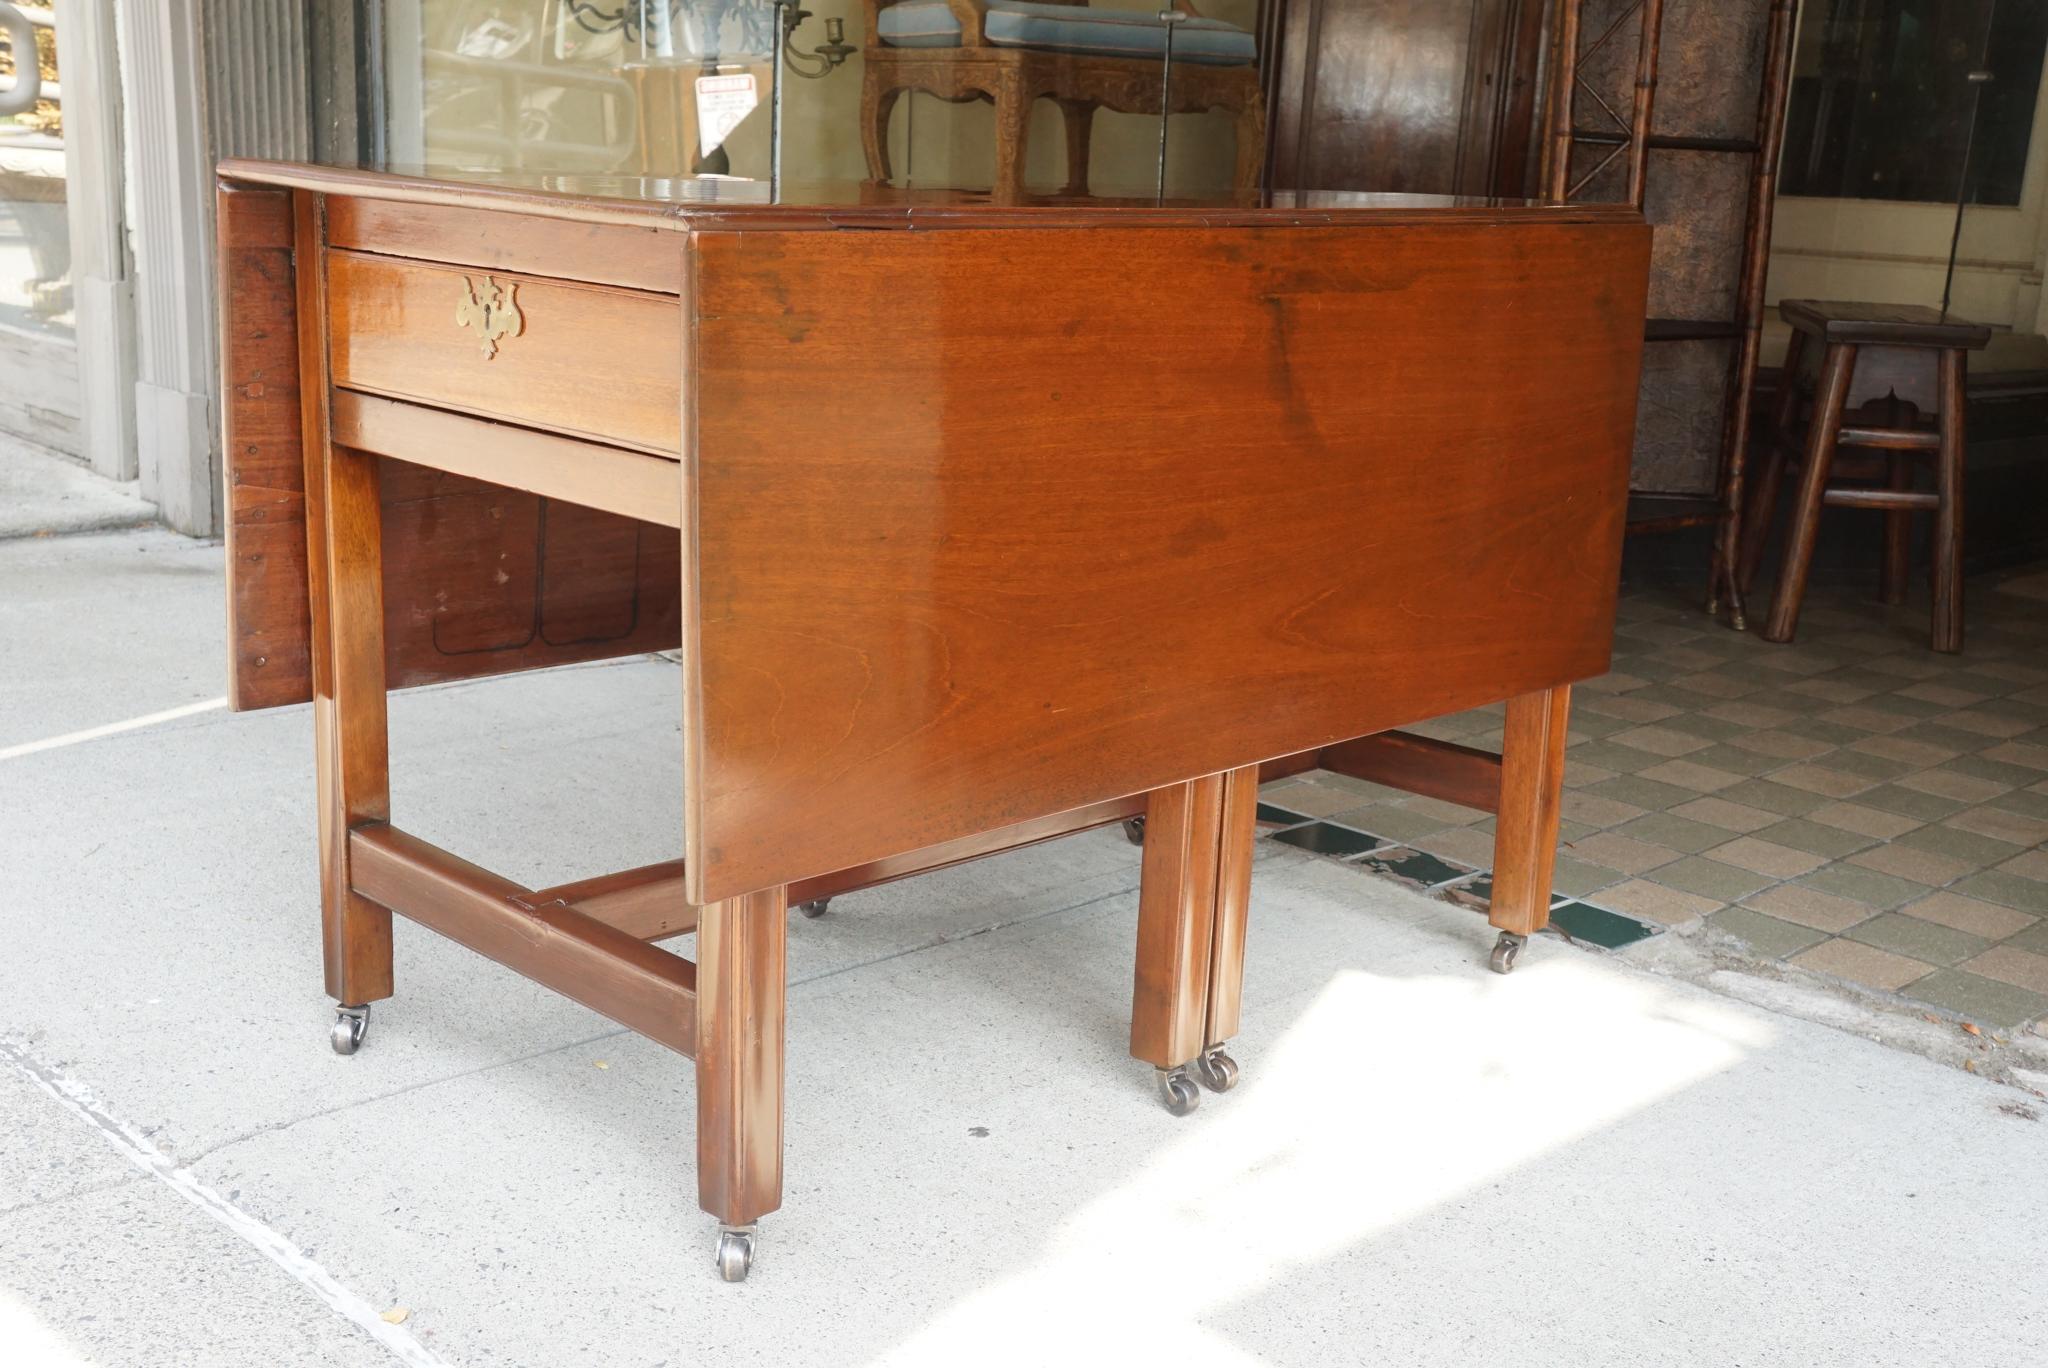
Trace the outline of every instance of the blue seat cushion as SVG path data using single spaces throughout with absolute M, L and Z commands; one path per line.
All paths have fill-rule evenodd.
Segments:
M 1166 27 L 1154 11 L 1114 10 L 1016 0 L 990 0 L 985 20 L 985 38 L 991 45 L 1093 55 L 1160 59 L 1166 50 Z M 956 48 L 961 46 L 962 25 L 944 0 L 908 0 L 881 11 L 877 34 L 886 45 L 908 48 Z M 1174 59 L 1207 65 L 1230 66 L 1250 64 L 1256 59 L 1256 40 L 1250 32 L 1217 20 L 1190 17 L 1178 25 L 1173 41 Z

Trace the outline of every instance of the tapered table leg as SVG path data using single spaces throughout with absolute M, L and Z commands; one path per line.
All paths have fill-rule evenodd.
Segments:
M 1206 1012 L 1203 1055 L 1196 1065 L 1199 1078 L 1211 1091 L 1224 1092 L 1236 1085 L 1238 1066 L 1224 1049 L 1240 1027 L 1244 959 L 1251 886 L 1251 866 L 1257 834 L 1258 767 L 1248 767 L 1224 775 Z
M 1523 695 L 1508 700 L 1502 757 L 1500 806 L 1496 826 L 1490 921 L 1501 933 L 1492 956 L 1492 968 L 1501 973 L 1510 972 L 1526 939 L 1547 926 L 1559 826 L 1570 687 L 1562 686 Z
M 1158 790 L 1148 800 L 1130 1053 L 1158 1069 L 1164 1101 L 1176 1115 L 1191 1111 L 1199 1100 L 1189 1066 L 1214 1090 L 1223 1091 L 1235 1083 L 1236 1066 L 1220 1048 L 1237 1030 L 1252 849 L 1256 833 L 1257 767 L 1249 767 Z
M 722 1224 L 717 1263 L 726 1281 L 743 1280 L 752 1262 L 755 1222 L 781 1203 L 786 971 L 786 889 L 776 888 L 701 908 L 697 932 L 697 1139 L 700 1205 Z
M 1192 1110 L 1200 1097 L 1186 1069 L 1204 1050 L 1225 777 L 1215 775 L 1153 791 L 1147 806 L 1131 1035 L 1131 1055 L 1156 1067 L 1167 1107 L 1178 1115 Z
M 332 444 L 327 421 L 326 297 L 319 255 L 324 236 L 322 202 L 302 191 L 295 196 L 295 229 L 300 269 L 302 427 L 305 451 L 314 722 L 315 726 L 323 957 L 327 992 L 340 1006 L 330 1039 L 337 1052 L 351 1055 L 364 1039 L 369 1004 L 393 992 L 392 912 L 354 893 L 348 866 L 348 832 L 352 827 L 389 820 L 388 740 L 385 683 L 380 485 L 377 458 Z

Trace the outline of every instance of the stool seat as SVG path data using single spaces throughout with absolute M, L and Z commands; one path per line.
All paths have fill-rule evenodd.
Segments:
M 1830 344 L 1980 349 L 1988 345 L 1992 330 L 1988 326 L 1957 319 L 1929 306 L 1787 299 L 1778 305 L 1781 318 L 1794 329 L 1817 337 Z

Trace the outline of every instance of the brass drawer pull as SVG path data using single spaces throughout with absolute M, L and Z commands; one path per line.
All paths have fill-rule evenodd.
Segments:
M 457 304 L 455 316 L 459 327 L 475 329 L 480 339 L 480 348 L 486 360 L 495 358 L 501 339 L 519 336 L 523 331 L 524 317 L 516 301 L 517 281 L 503 287 L 491 276 L 484 277 L 481 290 L 473 278 L 464 276 L 465 297 Z

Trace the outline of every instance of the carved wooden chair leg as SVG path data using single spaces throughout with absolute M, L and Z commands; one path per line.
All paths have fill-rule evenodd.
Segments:
M 894 181 L 889 148 L 890 122 L 895 106 L 906 91 L 900 88 L 885 86 L 887 77 L 870 64 L 864 77 L 861 125 L 864 151 L 870 179 L 879 185 Z
M 1496 973 L 1511 973 L 1527 939 L 1547 926 L 1559 826 L 1570 687 L 1562 686 L 1512 698 L 1507 702 L 1489 919 L 1500 932 L 1489 963 Z
M 1000 89 L 994 92 L 996 137 L 996 162 L 993 191 L 994 202 L 1000 205 L 1014 205 L 1022 202 L 1027 161 L 1030 115 L 1033 101 L 1020 80 L 1010 77 L 1000 81 Z
M 786 890 L 777 888 L 700 908 L 697 932 L 696 1067 L 698 1090 L 697 1140 L 700 1206 L 721 1223 L 716 1265 L 725 1281 L 742 1281 L 751 1267 L 758 1219 L 781 1204 L 786 970 Z

